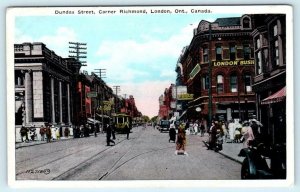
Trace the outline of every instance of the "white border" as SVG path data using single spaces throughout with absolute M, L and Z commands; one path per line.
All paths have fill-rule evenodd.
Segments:
M 245 187 L 249 188 L 266 187 L 285 187 L 294 185 L 294 170 L 295 166 L 294 161 L 294 113 L 293 68 L 293 10 L 291 6 L 283 5 L 253 6 L 231 6 L 223 6 L 149 6 L 131 7 L 136 10 L 140 8 L 149 10 L 151 8 L 175 10 L 177 8 L 182 8 L 189 9 L 197 7 L 203 9 L 208 8 L 213 10 L 213 14 L 229 12 L 233 13 L 252 14 L 265 13 L 276 14 L 281 13 L 286 14 L 286 42 L 287 44 L 286 49 L 287 77 L 286 81 L 287 101 L 286 105 L 287 119 L 287 180 L 270 180 L 248 181 L 226 180 L 171 180 L 127 181 L 55 181 L 55 185 L 49 181 L 23 181 L 15 179 L 15 129 L 10 128 L 14 126 L 14 110 L 12 98 L 14 98 L 14 40 L 14 18 L 17 16 L 28 16 L 51 15 L 59 17 L 59 15 L 55 15 L 53 10 L 58 9 L 62 9 L 66 10 L 66 7 L 58 7 L 12 8 L 7 9 L 6 28 L 6 35 L 7 40 L 6 44 L 7 62 L 7 135 L 8 155 L 7 159 L 8 165 L 8 183 L 11 187 L 22 188 L 71 188 L 101 188 L 176 188 L 186 188 L 209 187 Z M 93 10 L 97 11 L 99 8 L 104 9 L 113 9 L 117 10 L 123 8 L 129 9 L 130 7 L 69 7 L 68 10 L 76 10 L 80 9 Z

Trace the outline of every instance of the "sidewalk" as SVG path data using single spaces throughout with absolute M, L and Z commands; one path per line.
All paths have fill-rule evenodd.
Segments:
M 46 139 L 44 140 L 46 141 L 34 140 L 36 141 L 22 142 L 17 142 L 15 143 L 15 147 L 16 149 L 20 148 L 27 147 L 35 145 L 47 144 Z M 51 140 L 51 142 L 58 142 L 68 140 L 73 139 L 73 136 L 67 138 L 65 137 L 61 137 L 60 140 Z
M 230 159 L 239 163 L 242 163 L 244 159 L 244 157 L 239 157 L 238 155 L 240 151 L 243 147 L 243 143 L 228 143 L 224 142 L 223 145 L 223 150 L 217 152 L 220 154 Z M 208 135 L 205 135 L 206 138 L 207 136 L 206 142 L 208 139 Z M 204 141 L 203 141 L 206 146 L 208 144 Z
M 218 152 L 219 153 L 230 159 L 235 161 L 239 163 L 242 163 L 244 159 L 244 157 L 239 157 L 238 155 L 240 151 L 243 147 L 243 143 L 225 143 L 227 142 L 223 143 L 223 150 L 222 150 Z

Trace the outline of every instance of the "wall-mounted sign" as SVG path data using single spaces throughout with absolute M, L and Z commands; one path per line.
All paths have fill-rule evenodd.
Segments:
M 193 94 L 191 94 L 185 93 L 187 94 L 182 94 L 178 95 L 178 98 L 176 99 L 181 100 L 192 100 L 193 98 Z
M 197 64 L 190 73 L 189 76 L 190 79 L 193 79 L 198 73 L 201 69 L 200 65 L 198 64 Z
M 214 67 L 232 66 L 239 66 L 237 65 L 241 66 L 254 65 L 255 63 L 255 61 L 253 60 L 236 60 L 232 61 L 213 61 L 212 63 Z
M 88 92 L 87 95 L 88 98 L 92 98 L 97 97 L 97 92 Z

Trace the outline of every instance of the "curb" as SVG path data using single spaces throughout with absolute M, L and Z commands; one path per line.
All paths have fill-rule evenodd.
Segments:
M 218 153 L 229 159 L 241 164 L 242 164 L 242 160 L 240 160 L 236 158 L 232 157 L 229 155 L 221 151 L 217 151 L 217 153 Z M 207 147 L 208 145 L 204 140 L 203 142 Z

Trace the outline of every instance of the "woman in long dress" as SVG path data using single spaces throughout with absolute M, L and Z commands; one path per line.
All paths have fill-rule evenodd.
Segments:
M 249 146 L 249 142 L 254 140 L 255 138 L 251 127 L 249 126 L 249 122 L 244 122 L 241 132 L 241 133 L 243 136 L 243 146 L 244 148 L 248 148 Z
M 185 152 L 186 148 L 185 149 L 186 142 L 186 138 L 185 131 L 183 127 L 180 127 L 178 130 L 176 145 L 176 154 L 186 154 L 186 150 Z

